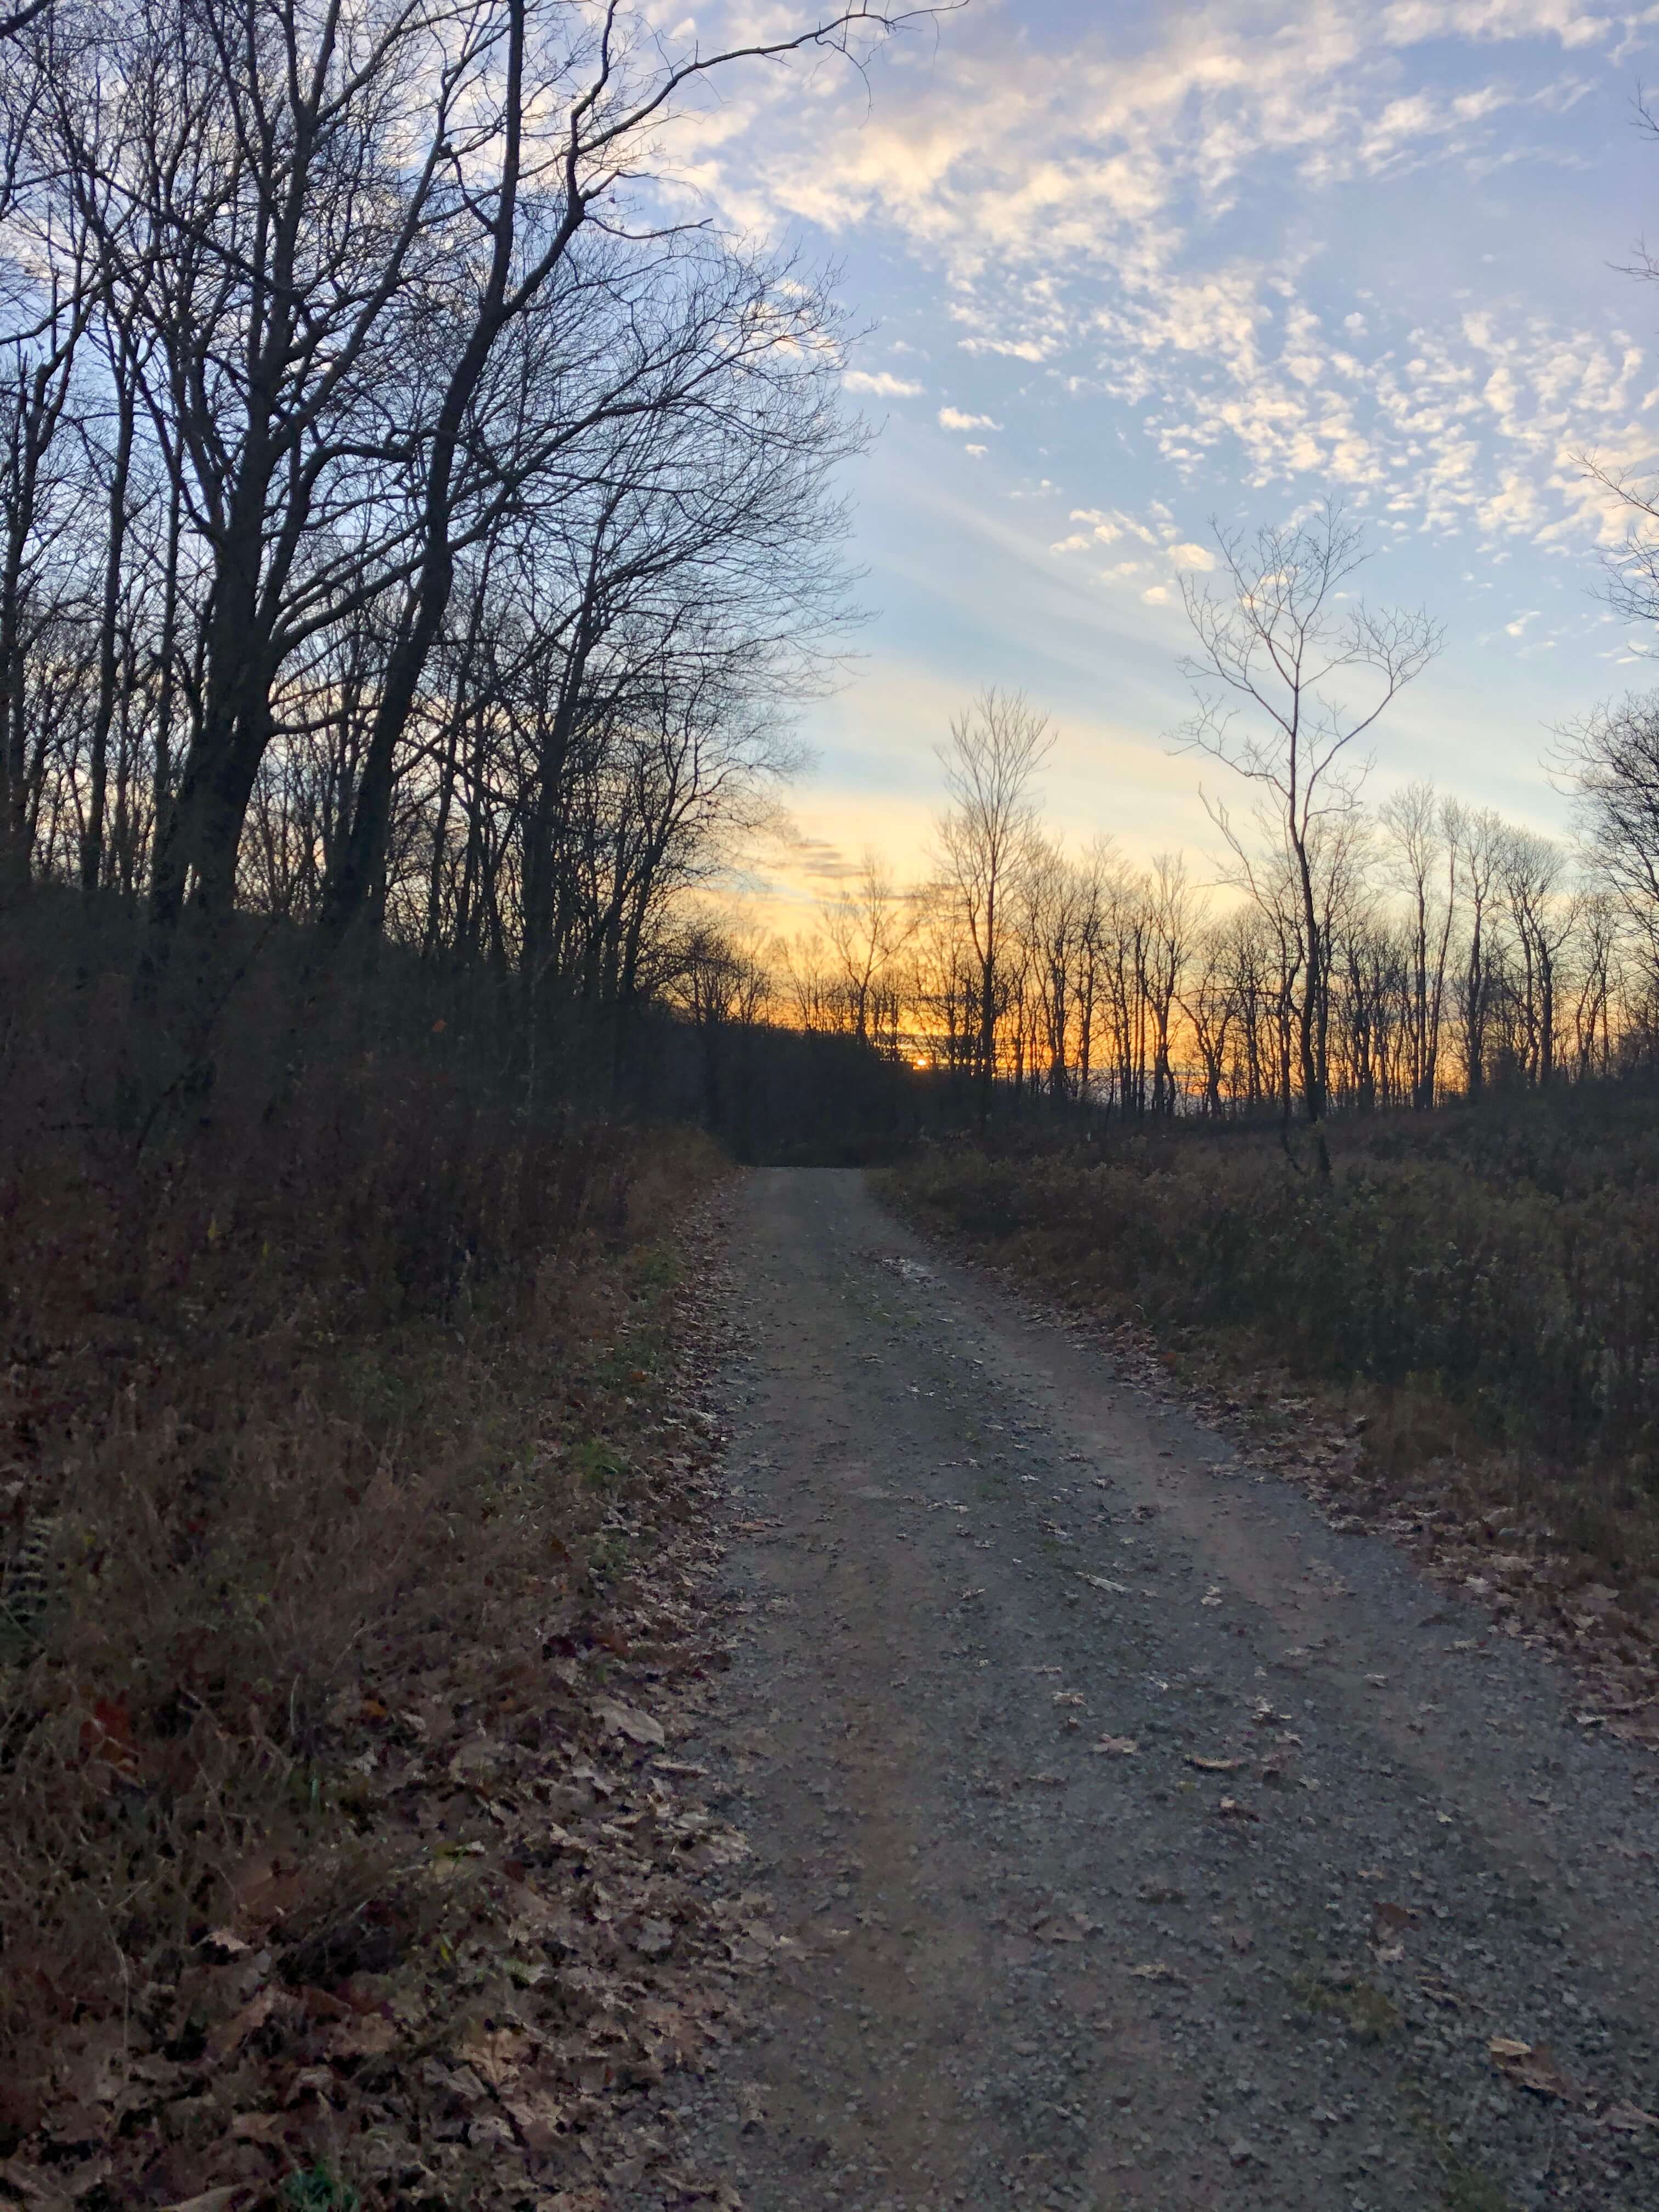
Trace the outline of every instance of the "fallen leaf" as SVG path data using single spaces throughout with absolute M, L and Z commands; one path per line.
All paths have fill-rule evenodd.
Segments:
M 520 2086 L 504 2094 L 501 2101 L 526 2148 L 538 2155 L 546 2155 L 556 2150 L 569 2134 L 570 2122 L 566 2105 L 544 2087 Z
M 1437 1977 L 1430 1974 L 1420 1974 L 1419 1979 L 1425 1995 L 1430 2001 L 1444 2009 L 1460 2011 L 1464 2008 L 1464 2000 Z
M 207 2057 L 219 2063 L 233 2056 L 241 2045 L 276 2012 L 293 2010 L 295 2001 L 288 1992 L 268 1987 L 257 1993 L 254 1997 L 228 2021 L 221 2024 L 208 2038 L 206 2048 Z
M 663 1747 L 666 1741 L 665 1733 L 660 1723 L 652 1717 L 612 1699 L 601 1698 L 595 1701 L 593 1710 L 596 1716 L 609 1732 L 621 1735 L 637 1745 Z
M 354 2017 L 352 2007 L 343 1999 L 314 1985 L 306 1985 L 293 1991 L 296 2007 L 307 2017 L 326 2022 L 336 2022 Z
M 107 2186 L 112 2170 L 112 2160 L 100 2152 L 67 2169 L 59 2169 L 56 2176 L 65 2196 L 76 2204 L 97 2191 L 101 2201 L 108 2202 Z
M 468 2027 L 455 2047 L 455 2056 L 491 2089 L 499 2090 L 510 2085 L 517 2077 L 534 2047 L 529 2036 L 507 2029 L 489 2029 L 475 2024 Z
M 81 1730 L 81 1747 L 83 1758 L 105 1765 L 125 1781 L 137 1778 L 138 1761 L 132 1735 L 131 1716 L 125 1702 L 117 1698 L 101 1698 L 96 1700 Z
M 1222 1796 L 1217 1809 L 1220 1817 L 1251 1821 L 1259 1820 L 1259 1814 L 1230 1796 Z
M 673 1941 L 673 1931 L 670 1923 L 659 1919 L 648 1918 L 642 1921 L 633 1940 L 634 1948 L 644 1957 L 655 1958 L 663 1956 L 671 1949 Z
M 1200 1771 L 1218 1773 L 1236 1771 L 1246 1763 L 1243 1759 L 1232 1758 L 1211 1758 L 1189 1754 L 1186 1763 Z
M 1031 1935 L 1042 1942 L 1061 1943 L 1079 1942 L 1083 1940 L 1084 1930 L 1071 1921 L 1044 1914 L 1032 1925 Z
M 282 2113 L 251 2113 L 235 2116 L 231 2122 L 230 2134 L 234 2139 L 246 2141 L 270 2147 L 281 2147 L 285 2140 L 285 2130 L 292 2123 Z
M 1617 2132 L 1637 2133 L 1649 2128 L 1659 2127 L 1659 2118 L 1629 2102 L 1621 2100 L 1608 2106 L 1600 2116 L 1603 2124 Z
M 298 2068 L 288 2083 L 283 2100 L 285 2106 L 292 2106 L 308 2096 L 314 2095 L 325 2100 L 337 2086 L 335 2078 L 328 2067 L 321 2065 Z
M 321 2040 L 327 2057 L 338 2062 L 386 2055 L 395 2047 L 400 2037 L 396 2024 L 388 2018 L 369 2013 L 329 2027 Z
M 1505 2077 L 1536 2094 L 1567 2100 L 1576 2099 L 1578 2092 L 1544 2045 L 1532 2045 L 1516 2039 L 1496 2036 L 1489 2039 L 1489 2053 Z
M 1093 1747 L 1097 1752 L 1119 1756 L 1132 1756 L 1139 1753 L 1138 1740 L 1131 1738 L 1104 1735 L 1096 1742 Z
M 1419 1911 L 1410 1906 L 1380 1899 L 1373 1901 L 1374 1917 L 1379 1924 L 1396 1929 L 1401 1929 L 1415 1925 L 1421 1917 Z
M 40 2169 L 16 2156 L 0 2161 L 0 2179 L 9 2191 L 28 2200 L 45 2202 L 57 2197 L 57 2192 L 51 2189 L 41 2176 Z
M 604 2053 L 590 2052 L 580 2056 L 576 2064 L 576 2072 L 579 2086 L 587 2095 L 598 2094 L 612 2085 L 615 2077 L 611 2064 Z
M 1101 1576 L 1086 1573 L 1079 1573 L 1079 1578 L 1092 1588 L 1109 1594 L 1119 1595 L 1131 1595 L 1129 1586 Z
M 1183 1978 L 1176 1970 L 1160 1960 L 1131 1966 L 1128 1971 L 1132 1978 L 1158 1982 L 1174 1982 Z

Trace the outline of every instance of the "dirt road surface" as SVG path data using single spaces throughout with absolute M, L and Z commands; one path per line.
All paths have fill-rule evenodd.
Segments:
M 1167 1395 L 1116 1372 L 1099 1349 L 947 1262 L 887 1216 L 854 1172 L 757 1171 L 733 1200 L 730 1264 L 738 1351 L 726 1383 L 735 1659 L 719 1718 L 690 1754 L 708 1763 L 757 1854 L 740 1879 L 769 1893 L 785 1948 L 755 1996 L 755 2032 L 678 2111 L 683 2147 L 754 2212 L 1005 2206 L 1297 2208 L 1297 2212 L 1502 2212 L 1502 2207 L 1630 2212 L 1659 2197 L 1659 1768 L 1584 1718 L 1565 1670 L 1498 1632 L 1477 1606 L 1435 1590 L 1382 1537 L 1336 1534 L 1292 1486 L 1251 1468 Z

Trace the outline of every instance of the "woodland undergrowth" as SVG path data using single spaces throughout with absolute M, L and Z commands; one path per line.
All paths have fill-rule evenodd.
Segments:
M 160 1115 L 143 1103 L 131 975 L 44 958 L 40 942 L 3 945 L 5 1122 L 0 1132 L 0 2195 L 92 2207 L 177 2203 L 218 2185 L 215 2205 L 466 2203 L 544 2202 L 607 2090 L 661 2074 L 653 2045 L 684 2031 L 664 2003 L 647 2033 L 652 1960 L 695 1947 L 670 1902 L 632 1949 L 611 1920 L 661 1884 L 648 1852 L 611 1867 L 606 1909 L 592 1909 L 581 1825 L 645 1791 L 665 1853 L 706 1851 L 711 1825 L 641 1772 L 663 1728 L 614 1694 L 644 1637 L 657 1678 L 711 1663 L 683 1576 L 660 1580 L 712 1447 L 687 1393 L 677 1237 L 720 1164 L 700 1138 L 567 1121 L 530 1127 L 444 1054 L 444 1022 L 412 1019 L 354 1052 L 322 1015 L 302 1042 L 257 994 L 222 1027 L 210 1086 L 196 1073 Z

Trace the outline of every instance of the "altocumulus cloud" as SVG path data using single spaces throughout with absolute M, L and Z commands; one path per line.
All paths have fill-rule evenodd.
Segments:
M 1547 270 L 1506 289 L 1483 271 L 1478 240 L 1417 309 L 1391 309 L 1359 287 L 1343 255 L 1341 190 L 1444 173 L 1454 191 L 1507 165 L 1582 163 L 1595 125 L 1547 141 L 1595 88 L 1596 113 L 1620 113 L 1659 35 L 1655 9 L 1602 0 L 1276 0 L 1197 13 L 1143 3 L 1108 11 L 1073 0 L 1036 9 L 973 9 L 883 59 L 871 85 L 820 74 L 806 102 L 793 72 L 760 76 L 690 135 L 683 173 L 733 222 L 758 233 L 805 220 L 833 240 L 858 228 L 938 276 L 939 334 L 1010 378 L 1032 371 L 1134 413 L 1134 437 L 1180 480 L 1333 486 L 1363 499 L 1393 532 L 1465 531 L 1489 542 L 1616 537 L 1621 518 L 1574 460 L 1587 444 L 1612 465 L 1639 466 L 1654 455 L 1659 377 L 1650 349 L 1549 298 Z M 699 12 L 699 34 L 750 25 L 761 0 L 717 0 Z M 998 427 L 993 419 L 943 408 L 939 426 L 966 434 Z

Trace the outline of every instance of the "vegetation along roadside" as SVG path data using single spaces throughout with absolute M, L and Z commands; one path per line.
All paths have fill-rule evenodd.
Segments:
M 670 1741 L 723 1656 L 705 1597 L 707 1482 L 717 1439 L 700 1394 L 712 1354 L 691 1290 L 706 1267 L 696 1209 L 723 1173 L 715 1148 L 691 1133 L 529 1126 L 410 1044 L 351 1055 L 331 1038 L 280 1114 L 252 1086 L 258 1146 L 234 1111 L 259 1032 L 257 1022 L 226 1033 L 212 1125 L 143 1147 L 82 1105 L 98 1091 L 96 1045 L 32 1054 L 12 1034 L 11 1091 L 34 1109 L 11 1121 L 0 1184 L 4 1297 L 0 1847 L 0 2194 L 27 2205 L 367 2206 L 597 2203 L 597 2175 L 673 2156 L 654 2119 L 653 2084 L 727 2031 L 732 1978 L 766 1937 L 708 1884 L 744 1847 L 702 1805 Z M 26 1037 L 51 1040 L 52 1008 L 33 1007 Z
M 1587 1676 L 1583 1723 L 1659 1744 L 1659 1480 L 1654 1233 L 1655 1134 L 1646 1086 L 1583 1087 L 1438 1112 L 1333 1124 L 1331 1176 L 1302 1172 L 1272 1131 L 1177 1127 L 989 1146 L 963 1143 L 927 1146 L 886 1176 L 887 1191 L 911 1218 L 1110 1330 L 1115 1352 L 1196 1391 L 1204 1410 L 1257 1453 L 1314 1483 L 1338 1523 L 1381 1523 L 1492 1605 L 1499 1629 L 1571 1653 Z

